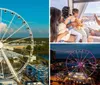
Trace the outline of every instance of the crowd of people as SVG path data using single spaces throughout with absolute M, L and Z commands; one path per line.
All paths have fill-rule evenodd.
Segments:
M 98 32 L 98 35 L 96 36 L 100 36 L 100 32 L 97 30 L 91 30 L 83 24 L 83 22 L 79 17 L 79 10 L 76 8 L 72 9 L 72 14 L 69 13 L 70 9 L 70 8 L 66 6 L 64 7 L 63 7 L 62 11 L 54 7 L 51 7 L 50 10 L 50 26 L 51 30 L 50 28 L 51 33 L 50 38 L 51 36 L 51 42 L 69 42 L 71 38 L 72 43 L 73 42 L 91 42 L 94 40 L 89 39 L 89 34 L 91 31 L 91 35 L 93 35 Z M 97 20 L 98 25 L 100 25 L 100 21 L 99 21 L 97 16 L 95 15 L 94 15 L 96 22 Z

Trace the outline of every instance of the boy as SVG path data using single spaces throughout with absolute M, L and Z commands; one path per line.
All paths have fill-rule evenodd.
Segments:
M 73 28 L 72 23 L 73 22 L 74 22 L 76 17 L 75 17 L 76 15 L 77 17 L 76 12 L 74 17 L 74 15 L 72 16 L 67 17 L 64 23 L 66 24 L 68 29 L 69 29 L 70 33 L 70 34 L 75 35 L 76 39 L 75 38 L 75 42 L 80 42 L 80 41 L 82 38 L 82 34 L 78 32 Z
M 72 23 L 72 25 L 76 31 L 80 33 L 81 35 L 82 33 L 82 42 L 87 42 L 87 35 L 84 29 L 84 27 L 82 22 L 79 18 L 78 20 L 79 12 L 79 10 L 77 9 L 73 9 L 72 13 L 73 13 L 74 18 L 75 16 L 75 21 L 76 22 Z

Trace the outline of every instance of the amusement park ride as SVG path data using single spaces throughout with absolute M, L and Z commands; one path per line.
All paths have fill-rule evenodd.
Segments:
M 34 69 L 32 72 L 33 73 L 28 76 L 30 76 L 34 74 L 34 78 L 36 78 L 35 84 L 34 82 L 32 82 L 36 85 L 43 85 L 43 84 L 45 85 L 47 84 L 44 84 L 46 79 L 48 79 L 48 76 L 44 74 L 48 73 L 48 68 L 46 69 L 42 66 L 38 67 L 40 68 L 32 67 L 34 66 L 29 63 L 32 62 L 33 59 L 36 60 L 36 56 L 33 56 L 34 44 L 33 35 L 32 31 L 30 27 L 23 17 L 21 16 L 17 13 L 11 10 L 4 8 L 0 8 L 0 84 L 9 85 L 9 84 L 14 85 L 18 85 L 16 84 L 22 85 L 23 73 L 26 69 L 26 72 L 28 72 L 27 66 L 28 66 Z M 24 80 L 24 85 L 27 80 Z M 37 74 L 37 75 L 35 74 L 36 72 Z M 17 84 L 14 83 L 17 82 Z M 29 81 L 31 81 L 30 79 Z M 35 72 L 34 71 L 35 69 Z
M 95 72 L 96 68 L 96 59 L 94 55 L 88 50 L 77 50 L 70 52 L 70 53 L 66 60 L 66 65 L 68 72 L 68 78 L 78 82 L 88 82 L 91 78 L 92 80 L 91 75 Z
M 69 55 L 67 56 L 66 57 L 66 63 L 65 61 L 66 69 L 66 73 L 67 73 L 66 77 L 63 78 L 65 79 L 61 78 L 64 80 L 62 80 L 63 82 L 67 81 L 66 84 L 63 85 L 74 85 L 72 84 L 67 83 L 71 81 L 76 82 L 81 84 L 82 82 L 83 84 L 90 83 L 91 85 L 95 85 L 94 82 L 94 80 L 92 78 L 93 73 L 96 71 L 97 64 L 96 63 L 96 59 L 94 55 L 93 55 L 91 51 L 87 50 L 73 50 L 75 51 L 71 50 L 73 51 L 62 51 L 67 54 L 65 55 Z M 59 82 L 59 79 L 64 76 L 65 76 L 63 73 L 60 72 L 56 74 L 56 78 Z M 63 52 L 61 51 L 56 51 L 59 52 Z
M 29 25 L 28 24 L 24 19 L 24 18 L 17 13 L 11 10 L 4 8 L 0 8 L 0 65 L 1 63 L 0 67 L 1 71 L 0 76 L 1 79 L 6 81 L 6 79 L 12 79 L 12 78 L 16 80 L 18 82 L 20 82 L 21 81 L 19 75 L 24 69 L 27 65 L 29 61 L 32 56 L 34 44 L 32 43 L 34 43 L 33 39 L 33 35 Z M 12 44 L 14 42 L 16 45 L 20 43 L 20 41 L 25 40 L 27 39 L 29 42 L 25 44 L 24 43 L 24 47 L 28 45 L 32 48 L 27 52 L 30 52 L 26 55 L 25 56 L 26 49 L 24 52 L 20 53 L 15 51 L 16 47 Z M 13 58 L 18 58 L 16 59 L 20 62 L 14 62 Z M 24 32 L 25 34 L 25 35 L 23 34 Z M 12 61 L 13 63 L 10 62 Z

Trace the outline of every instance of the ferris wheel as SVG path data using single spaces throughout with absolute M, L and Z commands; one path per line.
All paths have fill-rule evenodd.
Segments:
M 22 16 L 21 16 L 17 13 L 11 10 L 4 8 L 0 8 L 0 70 L 1 68 L 0 73 L 0 78 L 8 79 L 9 78 L 13 78 L 17 80 L 18 81 L 20 81 L 19 76 L 19 75 L 23 70 L 28 63 L 29 60 L 32 55 L 34 49 L 33 48 L 34 46 L 33 35 L 29 25 L 28 24 Z
M 74 50 L 73 52 L 72 50 L 66 60 L 66 64 L 68 72 L 69 72 L 71 77 L 74 77 L 72 76 L 76 77 L 77 74 L 79 77 L 79 75 L 84 76 L 85 79 L 89 77 L 95 72 L 96 68 L 96 59 L 94 55 L 92 54 L 93 53 L 88 50 Z

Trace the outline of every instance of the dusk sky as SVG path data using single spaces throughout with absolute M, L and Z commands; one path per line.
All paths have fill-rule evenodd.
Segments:
M 32 30 L 34 37 L 48 37 L 49 25 L 49 9 L 48 11 L 49 7 L 49 0 L 38 0 L 40 1 L 36 0 L 1 0 L 0 5 L 1 8 L 6 8 L 12 10 L 16 12 L 20 15 L 23 16 L 23 17 L 29 24 Z
M 90 51 L 92 54 L 97 55 L 100 54 L 100 45 L 99 44 L 53 44 L 51 45 L 51 50 L 58 52 L 58 53 L 61 52 L 61 53 L 65 53 L 66 52 L 66 53 L 70 51 L 74 51 L 74 50 L 87 50 Z M 67 52 L 66 51 L 67 51 Z

